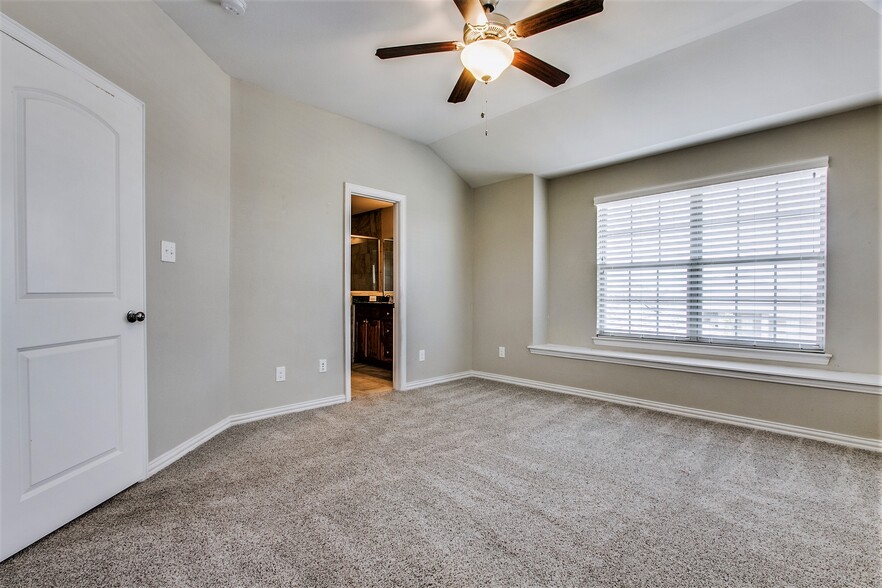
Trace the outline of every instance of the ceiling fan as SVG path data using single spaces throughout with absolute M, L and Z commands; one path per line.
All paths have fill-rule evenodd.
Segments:
M 464 102 L 477 79 L 487 83 L 497 78 L 510 64 L 555 88 L 568 80 L 569 74 L 519 49 L 511 47 L 510 43 L 603 11 L 603 0 L 570 0 L 513 23 L 505 16 L 494 11 L 499 0 L 453 0 L 466 22 L 462 42 L 454 41 L 428 43 L 381 48 L 376 51 L 377 58 L 385 59 L 440 52 L 461 51 L 461 58 L 464 68 L 448 99 L 450 103 Z

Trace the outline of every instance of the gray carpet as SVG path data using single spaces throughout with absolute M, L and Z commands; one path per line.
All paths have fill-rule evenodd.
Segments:
M 882 455 L 481 380 L 466 380 L 267 420 L 232 428 L 147 481 L 132 488 L 0 565 L 1 586 L 452 586 L 591 586 L 714 587 L 718 586 L 873 587 L 880 586 L 880 491 Z

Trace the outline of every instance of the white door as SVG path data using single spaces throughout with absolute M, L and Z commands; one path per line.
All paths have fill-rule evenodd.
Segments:
M 0 559 L 6 558 L 144 477 L 146 466 L 145 324 L 127 322 L 127 311 L 144 311 L 144 254 L 143 105 L 107 83 L 72 60 L 4 19 L 0 63 L 2 142 L 0 146 L 0 276 L 2 280 L 0 323 L 0 430 Z M 10 32 L 53 58 L 54 62 L 11 37 Z

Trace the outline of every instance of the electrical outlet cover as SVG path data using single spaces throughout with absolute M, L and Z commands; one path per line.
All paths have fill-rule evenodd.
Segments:
M 161 243 L 161 262 L 167 262 L 174 263 L 176 260 L 176 246 L 175 242 L 166 241 L 162 240 Z

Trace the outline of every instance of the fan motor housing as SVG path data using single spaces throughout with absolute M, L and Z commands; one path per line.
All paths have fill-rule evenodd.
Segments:
M 508 42 L 515 38 L 514 29 L 510 20 L 502 14 L 494 13 L 487 13 L 487 23 L 480 25 L 466 23 L 464 27 L 463 40 L 466 45 L 478 40 L 493 39 Z

